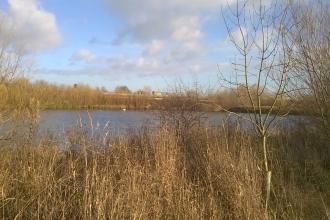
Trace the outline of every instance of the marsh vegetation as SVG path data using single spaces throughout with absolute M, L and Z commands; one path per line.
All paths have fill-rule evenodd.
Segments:
M 238 52 L 238 57 L 233 64 L 233 77 L 229 77 L 219 69 L 219 79 L 222 83 L 218 90 L 210 90 L 178 85 L 164 96 L 154 93 L 131 92 L 126 86 L 119 86 L 114 92 L 93 88 L 86 85 L 62 86 L 39 81 L 35 82 L 30 81 L 19 74 L 24 68 L 24 57 L 11 43 L 9 39 L 0 38 L 0 219 L 330 219 L 330 101 L 330 43 L 329 6 L 321 1 L 314 4 L 290 1 L 286 4 L 277 2 L 266 7 L 258 4 L 252 6 L 238 2 L 224 17 L 230 40 Z M 86 111 L 85 120 L 78 120 L 77 125 L 61 134 L 62 142 L 49 133 L 39 136 L 40 114 L 46 109 L 123 109 L 127 110 L 150 109 L 157 120 L 157 129 L 149 122 L 141 123 L 118 135 L 111 133 L 111 123 L 97 132 L 98 125 L 90 111 Z M 308 117 L 308 124 L 306 118 L 285 129 L 277 123 L 279 118 L 285 119 L 293 110 Z M 234 121 L 228 118 L 217 124 L 210 124 L 205 118 L 206 111 L 220 111 L 236 117 Z M 247 34 L 245 28 L 253 30 Z

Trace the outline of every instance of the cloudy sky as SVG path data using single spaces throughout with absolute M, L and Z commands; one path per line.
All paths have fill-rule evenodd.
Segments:
M 177 79 L 184 81 L 198 80 L 205 84 L 216 84 L 218 70 L 217 65 L 226 69 L 234 52 L 227 43 L 227 34 L 221 14 L 221 8 L 226 8 L 227 4 L 231 4 L 231 0 L 103 0 L 0 0 L 0 10 L 2 31 L 9 36 L 11 40 L 15 42 L 27 56 L 33 66 L 29 76 L 34 79 L 42 79 L 52 82 L 65 84 L 82 83 L 90 84 L 94 86 L 104 86 L 111 89 L 118 85 L 127 85 L 134 90 L 148 85 L 156 89 L 165 88 L 168 84 Z

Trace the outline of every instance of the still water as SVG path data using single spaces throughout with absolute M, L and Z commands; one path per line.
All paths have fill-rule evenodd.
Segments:
M 41 112 L 38 122 L 37 131 L 33 136 L 34 141 L 40 142 L 39 141 L 49 137 L 49 135 L 59 144 L 64 147 L 68 141 L 70 134 L 77 134 L 74 132 L 83 132 L 89 136 L 87 137 L 115 137 L 135 133 L 141 131 L 145 125 L 148 127 L 150 132 L 156 131 L 160 124 L 159 113 L 151 111 L 108 111 L 110 110 L 89 111 L 83 110 L 79 111 L 57 110 L 53 110 L 51 111 L 45 111 Z M 201 121 L 208 126 L 218 126 L 228 122 L 239 122 L 240 126 L 247 129 L 252 128 L 252 124 L 245 120 L 241 120 L 237 115 L 220 112 L 214 112 L 200 113 L 196 113 L 201 117 Z M 281 129 L 285 129 L 288 131 L 295 127 L 298 124 L 302 123 L 312 125 L 309 119 L 305 116 L 292 116 L 281 117 L 277 118 L 274 122 Z M 17 128 L 16 133 L 19 136 L 24 136 L 29 135 L 29 126 L 24 125 Z M 10 128 L 9 124 L 0 126 L 0 136 L 6 133 L 7 129 Z M 248 114 L 241 114 L 239 115 L 247 118 Z
M 115 134 L 123 134 L 133 129 L 138 129 L 144 126 L 153 127 L 157 127 L 159 124 L 159 115 L 157 112 L 149 111 L 111 111 L 107 110 L 93 111 L 69 111 L 56 110 L 52 111 L 45 111 L 41 113 L 39 123 L 39 130 L 42 132 L 46 132 L 60 135 L 76 127 L 82 127 L 88 130 L 93 130 L 96 132 L 101 131 L 110 130 Z M 222 113 L 199 113 L 203 121 L 211 124 L 209 125 L 219 125 L 229 115 Z
M 57 110 L 55 111 L 45 111 L 41 113 L 39 123 L 39 130 L 43 132 L 55 133 L 60 135 L 75 127 L 83 127 L 89 130 L 102 131 L 111 129 L 112 133 L 122 134 L 126 132 L 130 129 L 138 129 L 145 125 L 151 127 L 156 127 L 159 123 L 159 115 L 157 112 L 147 111 L 90 111 L 73 111 Z M 233 121 L 238 120 L 238 117 L 227 113 L 213 112 L 201 113 L 203 120 L 211 126 L 216 126 L 221 124 L 228 120 Z M 278 118 L 277 121 L 279 125 L 288 127 L 292 126 L 301 121 L 302 116 L 288 116 L 284 118 Z M 245 126 L 249 126 L 249 122 L 244 122 Z

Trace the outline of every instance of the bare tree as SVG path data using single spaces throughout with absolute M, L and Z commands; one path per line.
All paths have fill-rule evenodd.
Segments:
M 176 134 L 182 138 L 183 140 L 188 138 L 188 133 L 193 129 L 200 127 L 204 120 L 204 113 L 200 111 L 201 107 L 201 98 L 203 92 L 196 81 L 193 86 L 188 85 L 180 80 L 174 84 L 174 85 L 169 91 L 169 95 L 163 98 L 163 99 L 160 103 L 158 116 L 159 116 L 161 126 L 170 126 L 174 129 Z
M 263 156 L 266 184 L 265 206 L 266 214 L 268 208 L 270 195 L 272 171 L 269 160 L 269 152 L 267 142 L 270 131 L 277 117 L 287 114 L 286 95 L 289 78 L 289 72 L 291 64 L 291 55 L 290 51 L 284 49 L 284 40 L 287 34 L 284 27 L 286 23 L 287 15 L 287 5 L 275 1 L 268 4 L 263 4 L 263 1 L 237 1 L 235 7 L 231 7 L 223 12 L 224 19 L 228 33 L 228 39 L 232 44 L 238 55 L 233 63 L 233 74 L 229 76 L 221 72 L 219 67 L 221 80 L 225 85 L 235 89 L 242 106 L 248 114 L 244 116 L 234 113 L 232 113 L 251 122 L 255 131 L 260 138 L 262 145 Z M 263 101 L 264 95 L 267 95 L 267 106 Z
M 150 95 L 152 94 L 152 88 L 149 86 L 144 86 L 142 90 L 143 94 Z
M 294 61 L 294 68 L 292 69 L 293 87 L 297 92 L 295 93 L 299 98 L 304 99 L 307 97 L 313 97 L 308 100 L 310 107 L 315 115 L 320 116 L 322 126 L 329 137 L 330 137 L 330 4 L 323 1 L 315 1 L 308 3 L 291 1 L 290 7 L 291 23 L 288 33 L 287 41 L 290 45 L 294 45 L 293 51 L 291 47 L 287 48 L 288 51 L 292 50 Z
M 15 46 L 11 40 L 9 33 L 6 26 L 2 23 L 1 14 L 0 15 L 0 20 L 1 18 L 0 25 L 0 90 L 1 94 L 0 99 L 1 97 L 0 104 L 0 129 L 5 124 L 11 119 L 15 112 L 8 105 L 9 98 L 8 94 L 10 89 L 10 85 L 12 81 L 17 75 L 21 66 L 22 62 L 22 54 Z M 0 133 L 0 140 L 4 138 L 2 136 Z
M 0 84 L 2 84 L 12 80 L 17 73 L 21 63 L 22 59 L 22 54 L 20 50 L 11 39 L 12 39 L 13 32 L 14 28 L 11 28 L 9 24 L 4 23 L 5 19 L 2 17 L 6 15 L 4 15 L 0 13 Z
M 131 93 L 130 89 L 126 86 L 118 86 L 115 88 L 115 92 L 118 93 L 123 93 L 127 94 Z

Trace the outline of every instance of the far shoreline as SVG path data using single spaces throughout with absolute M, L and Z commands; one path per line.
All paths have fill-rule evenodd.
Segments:
M 71 106 L 69 107 L 42 107 L 41 106 L 40 111 L 44 112 L 45 111 L 116 111 L 120 111 L 124 112 L 127 111 L 131 112 L 138 111 L 145 112 L 166 111 L 166 109 L 155 108 L 149 107 L 151 108 L 144 107 L 146 108 L 135 108 L 124 106 Z M 186 110 L 189 111 L 199 112 L 212 113 L 231 113 L 229 112 L 236 113 L 252 113 L 253 110 L 252 107 L 232 107 L 225 110 L 217 109 L 213 109 L 207 108 L 195 110 Z M 311 114 L 305 113 L 302 111 L 296 110 L 292 110 L 286 115 L 295 115 L 312 116 Z M 262 114 L 264 114 L 268 113 L 269 109 L 269 108 L 265 107 L 267 108 L 262 109 Z M 288 113 L 284 111 L 280 111 L 278 115 L 282 115 L 286 113 Z M 272 113 L 272 114 L 276 113 L 276 109 Z

